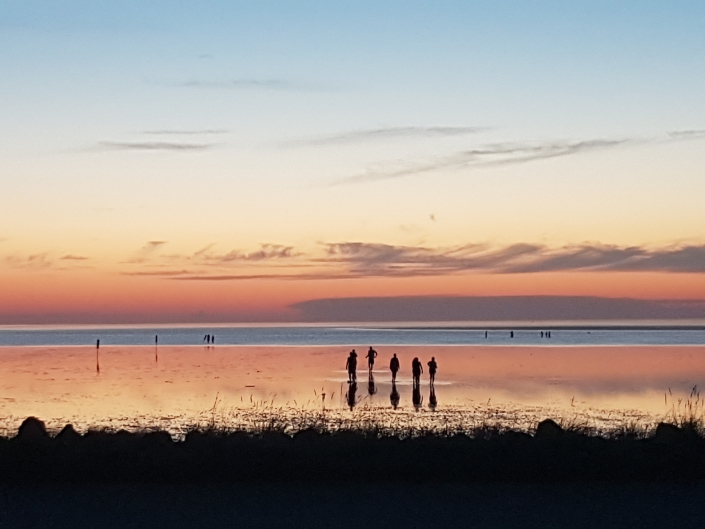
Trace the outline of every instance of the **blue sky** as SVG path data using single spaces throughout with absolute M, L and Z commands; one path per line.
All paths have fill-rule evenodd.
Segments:
M 355 249 L 379 260 L 380 252 L 420 260 L 483 248 L 493 256 L 529 247 L 532 253 L 502 270 L 544 269 L 535 263 L 570 261 L 573 270 L 582 251 L 647 260 L 651 271 L 699 271 L 705 246 L 705 218 L 700 197 L 705 196 L 705 8 L 704 2 L 194 2 L 0 1 L 0 236 L 0 274 L 68 273 L 80 274 L 185 273 L 228 278 L 235 272 L 258 277 L 263 266 L 295 277 L 294 269 L 333 268 L 360 261 L 361 255 L 331 260 L 331 248 Z M 408 294 L 474 293 L 475 278 L 438 289 L 409 287 Z M 689 283 L 681 281 L 657 296 L 685 296 Z M 597 281 L 584 293 L 602 295 L 611 290 Z M 643 269 L 610 259 L 609 270 Z M 455 264 L 450 272 L 439 266 L 438 277 L 459 273 Z M 410 264 L 391 262 L 390 270 Z M 519 293 L 506 285 L 503 294 Z

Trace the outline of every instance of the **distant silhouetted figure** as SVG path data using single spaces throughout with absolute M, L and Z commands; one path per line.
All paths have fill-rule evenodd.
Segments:
M 397 409 L 398 406 L 400 401 L 400 395 L 397 389 L 396 384 L 393 380 L 392 385 L 392 389 L 390 395 L 390 401 L 393 408 L 393 409 Z
M 377 357 L 378 353 L 371 347 L 370 347 L 366 357 L 368 360 L 368 370 L 372 370 L 374 366 L 375 358 Z
M 400 363 L 395 353 L 390 361 L 390 369 L 392 373 L 392 382 L 394 383 L 396 379 L 397 373 L 398 372 L 400 367 Z
M 544 332 L 542 330 L 540 333 L 541 338 L 545 337 L 544 336 Z
M 548 333 L 548 338 L 551 338 L 551 331 L 548 331 L 547 335 Z
M 488 337 L 488 331 L 485 331 L 484 336 L 486 340 Z
M 510 338 L 514 338 L 514 331 L 511 331 L 510 334 Z
M 210 343 L 210 334 L 205 334 L 207 335 L 204 335 L 203 341 L 207 343 Z
M 357 386 L 356 382 L 352 382 L 349 387 L 346 397 L 347 403 L 351 411 L 354 407 L 356 403 L 356 396 Z
M 423 371 L 421 363 L 416 356 L 412 362 L 412 369 L 413 383 L 414 387 L 420 386 L 420 377 Z
M 371 370 L 368 373 L 368 392 L 370 396 L 376 394 L 377 391 L 373 374 Z
M 99 338 L 96 342 L 96 347 L 98 350 L 100 346 L 100 342 Z
M 349 383 L 355 383 L 356 381 L 357 354 L 354 349 L 350 353 L 346 362 L 346 367 L 349 377 Z
M 431 410 L 435 411 L 437 407 L 437 400 L 435 390 L 435 386 L 431 384 L 430 388 L 429 401 L 428 405 Z
M 214 344 L 215 342 L 215 335 L 211 335 L 211 344 Z
M 432 357 L 431 361 L 428 362 L 428 370 L 430 377 L 430 384 L 433 385 L 435 381 L 435 376 L 437 369 L 437 364 L 435 360 L 435 357 Z
M 412 393 L 412 402 L 414 407 L 417 411 L 421 408 L 423 398 L 422 400 L 420 385 L 414 385 Z
M 158 345 L 158 335 L 155 335 L 155 345 Z

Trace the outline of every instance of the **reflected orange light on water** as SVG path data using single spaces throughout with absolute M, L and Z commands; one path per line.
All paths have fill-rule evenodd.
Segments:
M 221 409 L 247 409 L 257 406 L 314 409 L 328 408 L 346 410 L 348 389 L 345 362 L 349 348 L 343 347 L 162 346 L 158 347 L 102 347 L 99 352 L 100 372 L 96 368 L 96 348 L 87 347 L 5 347 L 0 350 L 0 415 L 4 420 L 3 431 L 14 431 L 22 419 L 33 414 L 56 426 L 71 422 L 83 430 L 95 425 L 134 428 L 147 425 L 168 425 L 170 421 L 195 422 L 217 402 Z M 389 359 L 396 352 L 402 366 L 397 383 L 400 410 L 411 410 L 410 363 L 417 356 L 425 366 L 433 355 L 439 364 L 436 386 L 437 409 L 494 406 L 512 408 L 529 406 L 571 412 L 590 409 L 605 414 L 619 414 L 628 409 L 658 418 L 664 416 L 670 407 L 663 397 L 670 387 L 676 394 L 687 394 L 693 386 L 705 384 L 705 347 L 684 346 L 632 347 L 451 347 L 392 346 L 377 348 L 379 356 L 370 380 L 364 358 L 366 347 L 359 347 L 358 382 L 355 405 L 391 409 Z M 429 386 L 426 372 L 422 378 L 423 407 L 429 403 Z

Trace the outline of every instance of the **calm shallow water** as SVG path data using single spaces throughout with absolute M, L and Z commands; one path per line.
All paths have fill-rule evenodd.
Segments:
M 364 362 L 365 342 L 356 348 L 360 354 L 357 386 L 352 392 L 343 366 L 350 347 L 337 345 L 315 346 L 102 346 L 97 353 L 95 346 L 25 346 L 0 348 L 0 434 L 13 434 L 23 419 L 31 414 L 44 420 L 55 431 L 70 421 L 80 430 L 98 427 L 113 429 L 165 428 L 177 436 L 193 425 L 213 424 L 256 429 L 273 423 L 291 430 L 323 417 L 331 427 L 359 422 L 393 429 L 470 429 L 483 423 L 528 430 L 545 417 L 557 418 L 605 431 L 630 423 L 651 426 L 666 416 L 679 397 L 687 397 L 693 386 L 705 384 L 705 346 L 681 345 L 560 346 L 556 345 L 429 345 L 395 346 L 375 345 L 380 356 L 370 379 Z M 410 381 L 410 363 L 416 355 L 425 363 L 434 355 L 440 365 L 433 396 L 425 375 L 420 391 L 415 396 Z M 388 363 L 393 353 L 398 354 L 402 367 L 396 389 L 400 401 L 394 410 Z
M 541 326 L 523 321 L 515 324 L 490 324 L 485 328 L 462 324 L 424 325 L 370 325 L 274 326 L 218 326 L 126 327 L 0 328 L 0 346 L 22 346 L 93 345 L 99 338 L 102 345 L 152 345 L 157 334 L 161 345 L 201 345 L 205 334 L 215 335 L 217 343 L 223 345 L 472 345 L 542 345 L 705 345 L 705 326 L 693 325 L 686 327 L 665 323 L 650 326 L 630 324 L 619 325 L 572 325 L 568 323 L 552 323 Z M 541 332 L 551 330 L 551 338 L 542 337 Z

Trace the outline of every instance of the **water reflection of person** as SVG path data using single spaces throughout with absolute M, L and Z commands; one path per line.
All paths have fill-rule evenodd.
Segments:
M 356 372 L 357 358 L 357 354 L 354 349 L 349 353 L 346 363 L 346 368 L 348 373 L 349 379 L 349 383 L 356 383 Z
M 368 376 L 368 391 L 369 395 L 375 395 L 377 391 L 374 378 L 372 371 L 369 371 Z
M 400 401 L 400 395 L 397 389 L 395 381 L 393 381 L 392 384 L 392 389 L 390 395 L 390 401 L 393 408 L 393 409 L 397 409 L 398 406 Z
M 394 383 L 396 379 L 397 373 L 398 372 L 400 367 L 400 363 L 395 353 L 390 361 L 390 368 L 392 375 L 392 381 L 394 385 Z
M 349 386 L 348 393 L 347 391 L 346 397 L 347 403 L 351 411 L 352 411 L 356 403 L 356 398 L 357 384 L 353 381 Z
M 421 408 L 423 399 L 422 398 L 420 385 L 415 383 L 413 387 L 412 398 L 412 402 L 414 407 L 417 411 Z
M 414 387 L 420 386 L 420 377 L 423 372 L 422 364 L 416 356 L 412 362 L 412 369 L 413 383 Z
M 435 411 L 437 407 L 437 400 L 435 391 L 435 387 L 434 385 L 430 385 L 430 390 L 428 406 L 433 411 Z

